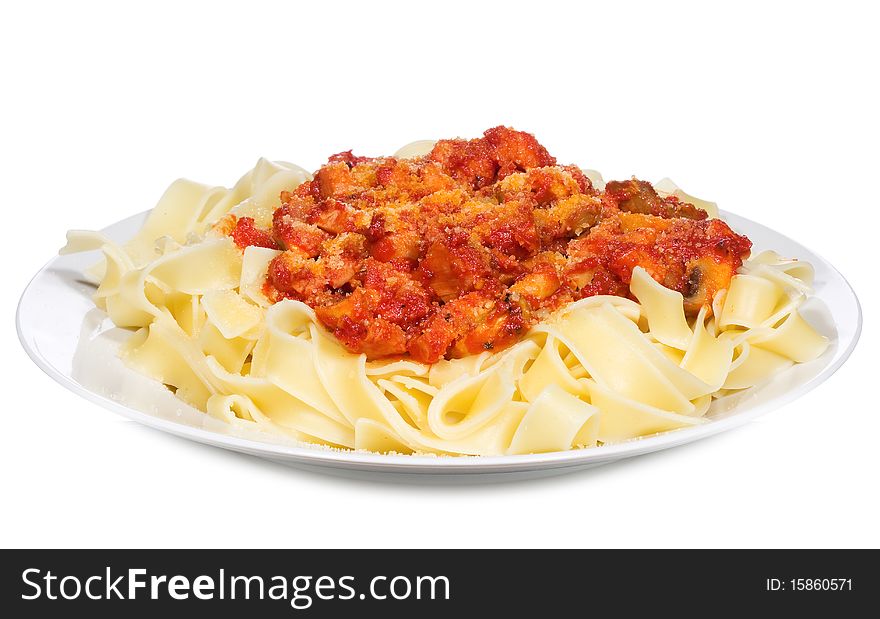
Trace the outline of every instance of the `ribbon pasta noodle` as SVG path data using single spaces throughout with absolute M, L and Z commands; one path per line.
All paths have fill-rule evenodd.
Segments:
M 601 294 L 569 304 L 530 329 L 520 341 L 499 353 L 486 352 L 428 365 L 404 358 L 368 361 L 366 355 L 348 352 L 320 323 L 311 307 L 294 299 L 271 303 L 261 289 L 270 263 L 279 251 L 251 245 L 241 250 L 214 225 L 230 213 L 270 226 L 278 193 L 312 178 L 302 167 L 262 160 L 230 190 L 177 180 L 162 197 L 135 238 L 121 246 L 94 232 L 70 231 L 64 252 L 102 249 L 103 261 L 91 272 L 98 284 L 95 300 L 117 326 L 134 330 L 119 354 L 129 366 L 168 386 L 185 402 L 227 423 L 254 426 L 301 441 L 339 448 L 410 454 L 477 455 L 521 454 L 593 447 L 707 423 L 705 415 L 714 397 L 760 384 L 779 370 L 820 356 L 829 344 L 798 311 L 811 291 L 811 266 L 766 251 L 751 258 L 733 278 L 727 291 L 716 296 L 714 312 L 704 307 L 695 318 L 687 319 L 682 294 L 659 285 L 641 266 L 634 269 L 630 289 L 635 300 Z M 657 188 L 715 208 L 682 192 L 667 180 Z M 402 152 L 402 157 L 429 151 L 432 143 L 418 143 Z

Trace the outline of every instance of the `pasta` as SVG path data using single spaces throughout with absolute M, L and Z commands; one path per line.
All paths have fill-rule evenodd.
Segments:
M 258 226 L 270 226 L 278 194 L 312 178 L 303 168 L 262 159 L 231 190 L 178 180 L 166 191 L 135 239 L 119 245 L 92 231 L 70 231 L 64 253 L 100 249 L 104 259 L 91 273 L 98 285 L 94 300 L 118 326 L 134 330 L 119 354 L 130 367 L 166 385 L 184 402 L 228 423 L 253 426 L 302 442 L 384 453 L 459 455 L 512 455 L 595 447 L 707 423 L 705 415 L 713 399 L 759 384 L 784 368 L 819 357 L 829 344 L 802 316 L 799 309 L 810 293 L 811 266 L 767 251 L 751 257 L 709 305 L 688 317 L 682 293 L 662 286 L 641 266 L 634 267 L 629 288 L 632 298 L 602 294 L 581 299 L 552 312 L 508 348 L 425 364 L 406 357 L 372 359 L 345 349 L 305 302 L 269 299 L 264 291 L 268 268 L 281 251 L 255 245 L 239 248 L 219 224 L 229 215 L 252 218 Z M 695 200 L 666 180 L 656 186 L 661 195 L 675 195 L 716 215 L 713 204 Z M 423 155 L 433 143 L 415 143 L 399 152 L 401 157 Z

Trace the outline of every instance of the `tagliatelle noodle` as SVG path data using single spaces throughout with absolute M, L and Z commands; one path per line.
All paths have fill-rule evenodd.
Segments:
M 810 295 L 813 273 L 810 265 L 765 251 L 751 258 L 712 305 L 687 320 L 681 294 L 661 286 L 642 268 L 633 269 L 631 291 L 638 302 L 619 297 L 595 296 L 570 304 L 531 329 L 520 342 L 501 352 L 489 352 L 427 365 L 403 358 L 370 361 L 343 348 L 305 304 L 290 299 L 273 304 L 262 294 L 267 268 L 279 251 L 251 246 L 242 251 L 214 226 L 229 214 L 253 217 L 258 226 L 269 226 L 278 194 L 312 177 L 300 167 L 261 159 L 231 190 L 180 180 L 170 186 L 136 237 L 121 246 L 95 232 L 71 231 L 64 252 L 102 250 L 103 260 L 91 273 L 99 284 L 94 299 L 117 326 L 135 330 L 119 353 L 127 364 L 171 388 L 185 402 L 227 422 L 330 447 L 410 454 L 473 455 L 510 455 L 588 448 L 707 423 L 705 416 L 715 397 L 764 382 L 778 371 L 822 355 L 829 343 L 797 309 Z M 692 198 L 666 179 L 656 185 L 659 194 L 676 196 L 716 215 L 715 204 Z M 399 157 L 420 156 L 434 145 L 426 140 L 400 149 Z M 603 183 L 600 174 L 587 171 L 595 186 Z

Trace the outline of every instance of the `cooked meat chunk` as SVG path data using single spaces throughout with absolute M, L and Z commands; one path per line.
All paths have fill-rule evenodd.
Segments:
M 690 204 L 681 202 L 676 196 L 660 197 L 649 182 L 633 179 L 626 181 L 613 181 L 606 183 L 605 193 L 615 201 L 620 210 L 631 213 L 654 215 L 662 217 L 680 217 L 697 220 L 707 219 L 707 212 Z

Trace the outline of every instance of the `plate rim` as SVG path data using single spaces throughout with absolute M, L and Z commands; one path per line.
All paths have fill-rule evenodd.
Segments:
M 228 435 L 156 417 L 130 407 L 90 390 L 71 378 L 43 357 L 27 339 L 27 328 L 22 321 L 22 308 L 34 284 L 61 256 L 57 255 L 46 262 L 30 279 L 20 297 L 16 308 L 15 321 L 18 339 L 28 356 L 40 369 L 57 383 L 86 400 L 140 424 L 200 443 L 267 458 L 294 463 L 340 468 L 409 473 L 467 473 L 480 474 L 540 469 L 558 469 L 588 466 L 653 452 L 709 437 L 744 424 L 762 415 L 782 407 L 805 395 L 832 376 L 850 357 L 860 338 L 863 324 L 863 312 L 858 296 L 850 283 L 839 270 L 819 253 L 779 232 L 743 216 L 723 210 L 718 214 L 721 219 L 730 216 L 766 230 L 806 250 L 821 261 L 843 284 L 854 304 L 857 318 L 851 337 L 831 362 L 805 383 L 759 404 L 750 410 L 697 426 L 667 432 L 596 448 L 517 455 L 485 456 L 450 456 L 383 454 L 367 452 L 335 450 L 320 446 L 285 445 Z M 148 210 L 122 219 L 103 228 L 101 232 L 148 214 Z

